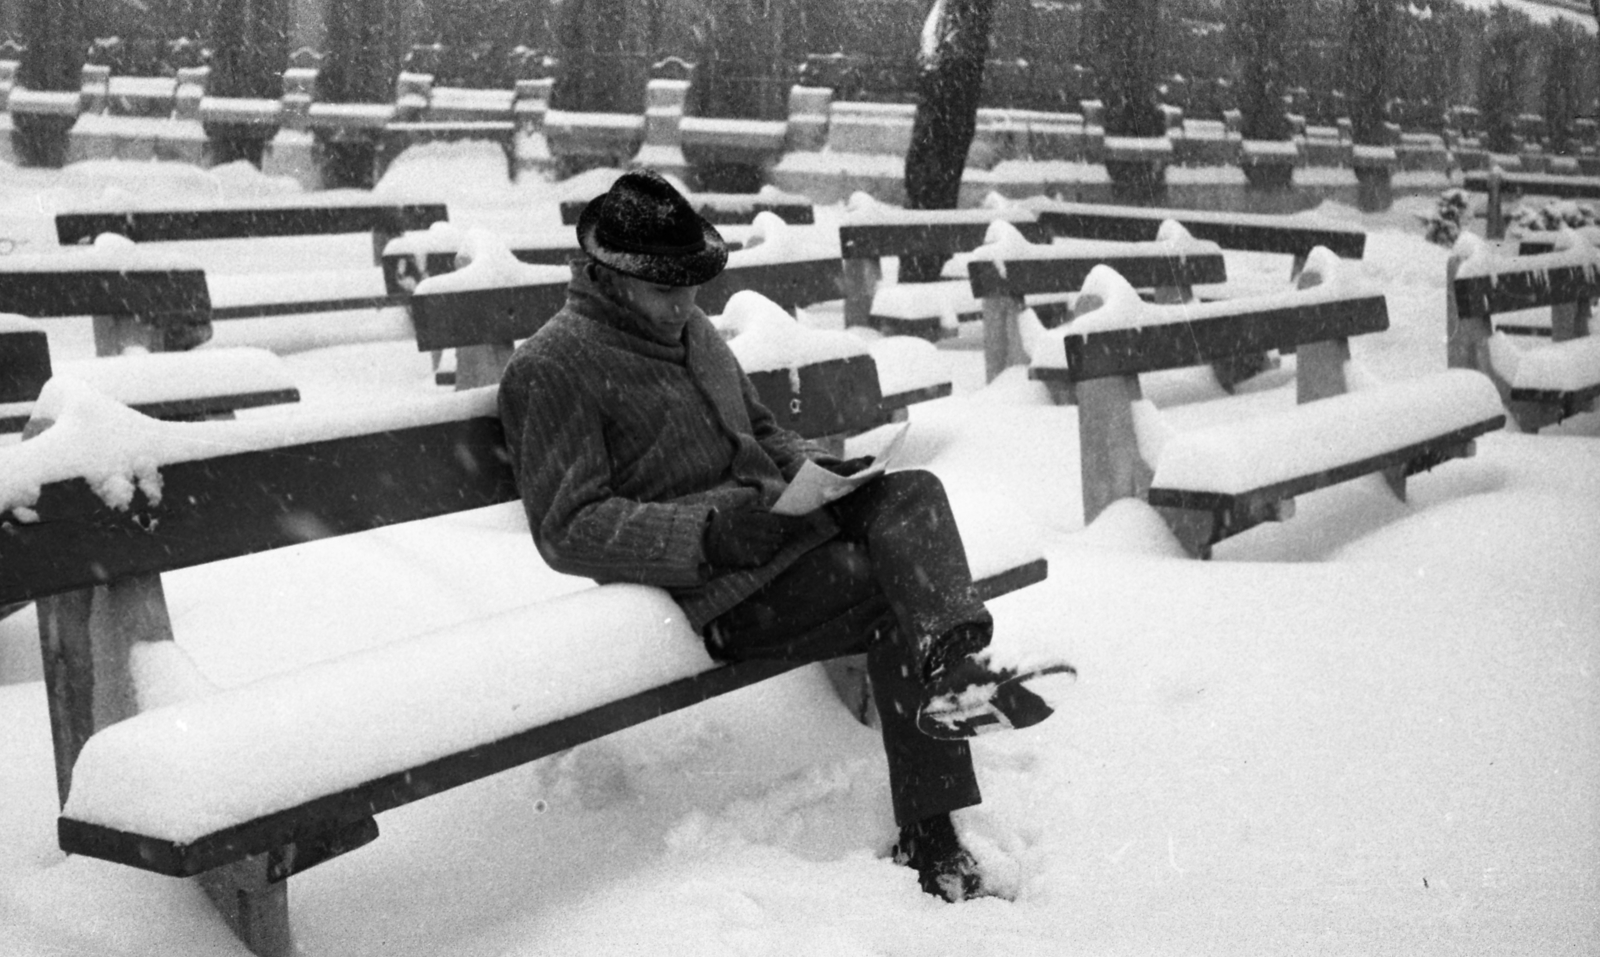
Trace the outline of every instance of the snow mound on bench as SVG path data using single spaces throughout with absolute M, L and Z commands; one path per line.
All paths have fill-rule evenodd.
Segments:
M 713 661 L 665 591 L 634 585 L 606 585 L 145 712 L 94 734 L 79 756 L 65 817 L 177 842 L 185 841 L 520 732 L 712 667 Z
M 1238 494 L 1400 449 L 1505 413 L 1498 393 L 1489 377 L 1471 370 L 1451 370 L 1415 379 L 1310 402 L 1287 411 L 1174 435 L 1165 441 L 1152 483 L 1153 487 L 1230 494 Z

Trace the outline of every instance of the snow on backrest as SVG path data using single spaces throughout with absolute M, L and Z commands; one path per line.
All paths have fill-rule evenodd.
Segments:
M 814 329 L 803 326 L 770 299 L 753 290 L 744 290 L 734 294 L 714 322 L 728 339 L 730 347 L 747 373 L 785 369 L 795 370 L 802 366 L 830 360 L 869 354 L 869 348 L 861 339 L 849 333 Z
M 571 271 L 567 266 L 527 264 L 517 259 L 498 235 L 483 229 L 471 229 L 464 234 L 457 256 L 467 264 L 450 272 L 428 277 L 419 282 L 413 294 L 419 296 L 463 291 L 565 283 L 570 279 Z
M 159 469 L 163 465 L 468 418 L 497 416 L 496 387 L 394 400 L 365 406 L 301 410 L 293 416 L 185 423 L 158 421 L 126 407 L 81 381 L 58 375 L 46 383 L 35 406 L 35 416 L 52 420 L 54 425 L 29 441 L 0 447 L 0 515 L 13 510 L 22 521 L 29 521 L 26 509 L 36 503 L 43 485 L 82 477 L 111 508 L 128 508 L 137 489 L 159 502 L 161 487 Z
M 0 333 L 45 332 L 45 326 L 35 320 L 20 315 L 9 313 L 0 313 Z
M 283 391 L 296 387 L 286 365 L 278 355 L 261 348 L 240 347 L 197 350 L 178 353 L 131 354 L 62 363 L 55 374 L 75 378 L 127 406 L 200 397 Z
M 1576 391 L 1600 384 L 1600 336 L 1588 335 L 1558 343 L 1542 342 L 1530 345 L 1517 341 L 1525 338 L 1498 333 L 1489 338 L 1490 359 L 1493 368 L 1512 388 L 1555 392 Z

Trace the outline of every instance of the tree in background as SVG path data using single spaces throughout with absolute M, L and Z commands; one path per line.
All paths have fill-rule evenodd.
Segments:
M 327 5 L 326 32 L 327 54 L 317 78 L 317 99 L 333 103 L 392 103 L 403 54 L 400 21 L 394 0 L 341 0 Z M 327 161 L 321 164 L 326 185 L 333 187 L 371 188 L 375 180 L 377 141 L 374 132 L 360 130 L 338 135 L 318 133 L 318 147 L 326 152 Z
M 1391 77 L 1397 7 L 1395 0 L 1353 0 L 1350 11 L 1350 27 L 1345 66 L 1345 88 L 1348 94 L 1353 143 L 1357 146 L 1391 146 L 1388 124 L 1388 104 L 1392 95 Z M 1390 185 L 1393 169 L 1387 165 L 1356 162 L 1355 169 L 1358 185 L 1358 203 L 1364 211 L 1381 211 L 1391 204 Z
M 22 42 L 25 46 L 16 80 L 18 86 L 35 91 L 76 92 L 82 88 L 81 73 L 86 51 L 82 12 L 79 0 L 24 0 L 21 13 Z M 57 167 L 65 165 L 70 131 L 78 116 L 20 112 L 12 105 L 13 146 L 22 165 Z
M 278 99 L 282 94 L 282 72 L 288 61 L 288 8 L 286 0 L 219 0 L 213 10 L 206 34 L 211 51 L 211 73 L 207 82 L 207 94 L 215 97 Z M 213 162 L 222 163 L 243 159 L 259 167 L 265 142 L 275 133 L 275 126 L 239 123 L 205 123 Z
M 1159 19 L 1159 0 L 1094 0 L 1092 11 L 1096 75 L 1100 78 L 1099 96 L 1103 104 L 1105 134 L 1109 137 L 1159 138 L 1165 134 L 1165 119 L 1157 104 Z M 1106 165 L 1114 197 L 1123 202 L 1151 205 L 1166 201 L 1165 159 L 1107 159 Z
M 1230 0 L 1228 32 L 1232 54 L 1239 66 L 1238 103 L 1241 114 L 1241 135 L 1244 140 L 1281 142 L 1292 140 L 1292 130 L 1287 113 L 1286 31 L 1290 0 Z M 1247 163 L 1243 168 L 1251 185 L 1260 188 L 1287 189 L 1292 183 L 1293 163 Z
M 1506 7 L 1496 5 L 1490 18 L 1487 39 L 1479 60 L 1479 104 L 1484 128 L 1485 146 L 1491 153 L 1512 153 L 1517 151 L 1516 119 L 1519 112 L 1518 77 L 1527 34 L 1525 22 Z
M 936 0 L 924 24 L 919 55 L 917 85 L 918 95 L 910 146 L 905 160 L 904 181 L 908 206 L 915 209 L 956 209 L 966 159 L 976 128 L 976 119 L 993 16 L 994 0 Z M 901 264 L 901 279 L 923 281 L 936 278 L 942 261 L 937 257 L 907 257 Z
M 551 108 L 576 112 L 602 112 L 642 114 L 645 106 L 645 91 L 650 63 L 648 9 L 636 0 L 561 0 L 556 5 L 557 37 L 561 66 L 552 95 Z
M 793 81 L 787 47 L 793 11 L 788 0 L 709 0 L 701 7 L 694 26 L 695 63 L 686 112 L 692 116 L 777 121 L 787 118 L 789 88 Z M 767 175 L 757 156 L 737 157 L 724 151 L 718 160 L 692 156 L 698 189 L 717 192 L 757 192 Z
M 1568 21 L 1558 20 L 1552 24 L 1547 36 L 1548 48 L 1542 93 L 1542 111 L 1549 134 L 1549 147 L 1553 154 L 1569 153 L 1575 121 L 1581 111 L 1579 80 L 1580 63 L 1586 40 L 1582 30 Z

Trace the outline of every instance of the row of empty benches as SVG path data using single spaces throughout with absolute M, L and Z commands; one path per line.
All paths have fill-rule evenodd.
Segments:
M 409 224 L 374 243 L 387 280 L 382 303 L 408 308 L 419 351 L 456 350 L 455 387 L 391 410 L 140 425 L 160 448 L 206 445 L 208 452 L 161 460 L 159 494 L 141 486 L 115 505 L 72 470 L 54 470 L 60 438 L 36 424 L 28 440 L 0 453 L 39 482 L 29 501 L 0 502 L 0 607 L 38 602 L 61 802 L 60 845 L 66 850 L 173 876 L 196 876 L 240 938 L 258 955 L 292 954 L 287 879 L 377 837 L 376 814 L 789 670 L 789 662 L 711 663 L 662 594 L 629 586 L 601 586 L 570 596 L 140 714 L 134 656 L 176 647 L 160 578 L 183 568 L 338 535 L 516 501 L 494 406 L 494 384 L 508 352 L 561 304 L 566 281 L 558 276 L 483 288 L 440 280 L 473 267 Z M 1508 256 L 1466 243 L 1450 261 L 1448 369 L 1403 382 L 1372 384 L 1352 371 L 1350 340 L 1389 328 L 1388 300 L 1350 268 L 1366 249 L 1360 231 L 1300 227 L 1270 218 L 1041 204 L 1019 210 L 952 213 L 841 227 L 840 255 L 759 263 L 743 280 L 702 294 L 710 312 L 752 289 L 786 309 L 844 298 L 849 322 L 876 324 L 870 307 L 886 256 L 961 254 L 991 378 L 1021 364 L 1060 401 L 1076 404 L 1086 522 L 1120 498 L 1143 498 L 1194 556 L 1261 522 L 1288 519 L 1296 496 L 1364 475 L 1381 475 L 1403 497 L 1408 476 L 1472 452 L 1474 440 L 1514 420 L 1531 429 L 1591 406 L 1600 362 L 1584 360 L 1597 260 L 1582 244 L 1542 255 Z M 381 730 L 325 726 L 320 718 L 410 660 L 451 660 L 450 648 L 473 647 L 462 681 L 484 673 L 519 674 L 518 640 L 537 627 L 563 648 L 632 634 L 642 642 L 636 672 L 575 710 L 558 713 L 521 701 L 521 717 L 421 756 L 404 745 L 429 731 L 406 726 L 401 711 L 478 726 L 472 703 L 438 675 Z M 51 373 L 43 324 L 52 315 L 96 315 L 102 357 L 73 365 L 107 368 L 122 360 L 213 361 L 228 349 L 114 358 L 130 341 L 160 350 L 148 331 L 170 315 L 180 322 L 289 313 L 286 304 L 228 314 L 210 308 L 203 271 L 119 271 L 93 275 L 8 270 L 0 262 L 0 312 L 23 315 L 0 325 L 1 403 L 34 397 Z M 886 398 L 869 357 L 848 357 L 797 370 L 758 370 L 751 375 L 780 420 L 813 436 L 836 437 L 872 428 L 946 388 Z M 1155 456 L 1159 412 L 1141 397 L 1141 374 L 1208 365 L 1225 391 L 1287 354 L 1294 355 L 1297 402 L 1291 409 L 1167 437 Z M 979 525 L 962 525 L 986 597 L 1037 583 L 1048 571 L 1043 558 Z M 1195 291 L 1227 280 L 1225 249 L 1287 254 L 1293 263 L 1282 292 L 1203 300 Z M 328 734 L 359 736 L 368 771 L 345 779 L 312 770 L 293 759 Z M 125 411 L 93 390 L 64 389 L 52 411 L 88 429 L 128 427 Z M 1549 341 L 1534 348 L 1495 331 L 1496 315 L 1553 306 Z M 271 743 L 254 762 L 204 763 L 239 740 Z M 1534 377 L 1528 358 L 1560 350 L 1567 379 Z M 528 265 L 558 263 L 572 251 L 534 253 L 510 243 L 507 251 Z M 215 417 L 225 403 L 168 410 L 175 417 Z M 294 700 L 292 722 L 262 702 Z M 236 372 L 219 379 L 276 382 Z

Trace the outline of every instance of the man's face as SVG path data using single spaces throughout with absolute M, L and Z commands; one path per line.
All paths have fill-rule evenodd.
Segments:
M 665 339 L 678 339 L 692 312 L 699 286 L 668 286 L 629 276 L 617 276 L 616 288 L 624 300 L 638 313 L 647 319 L 655 331 Z

